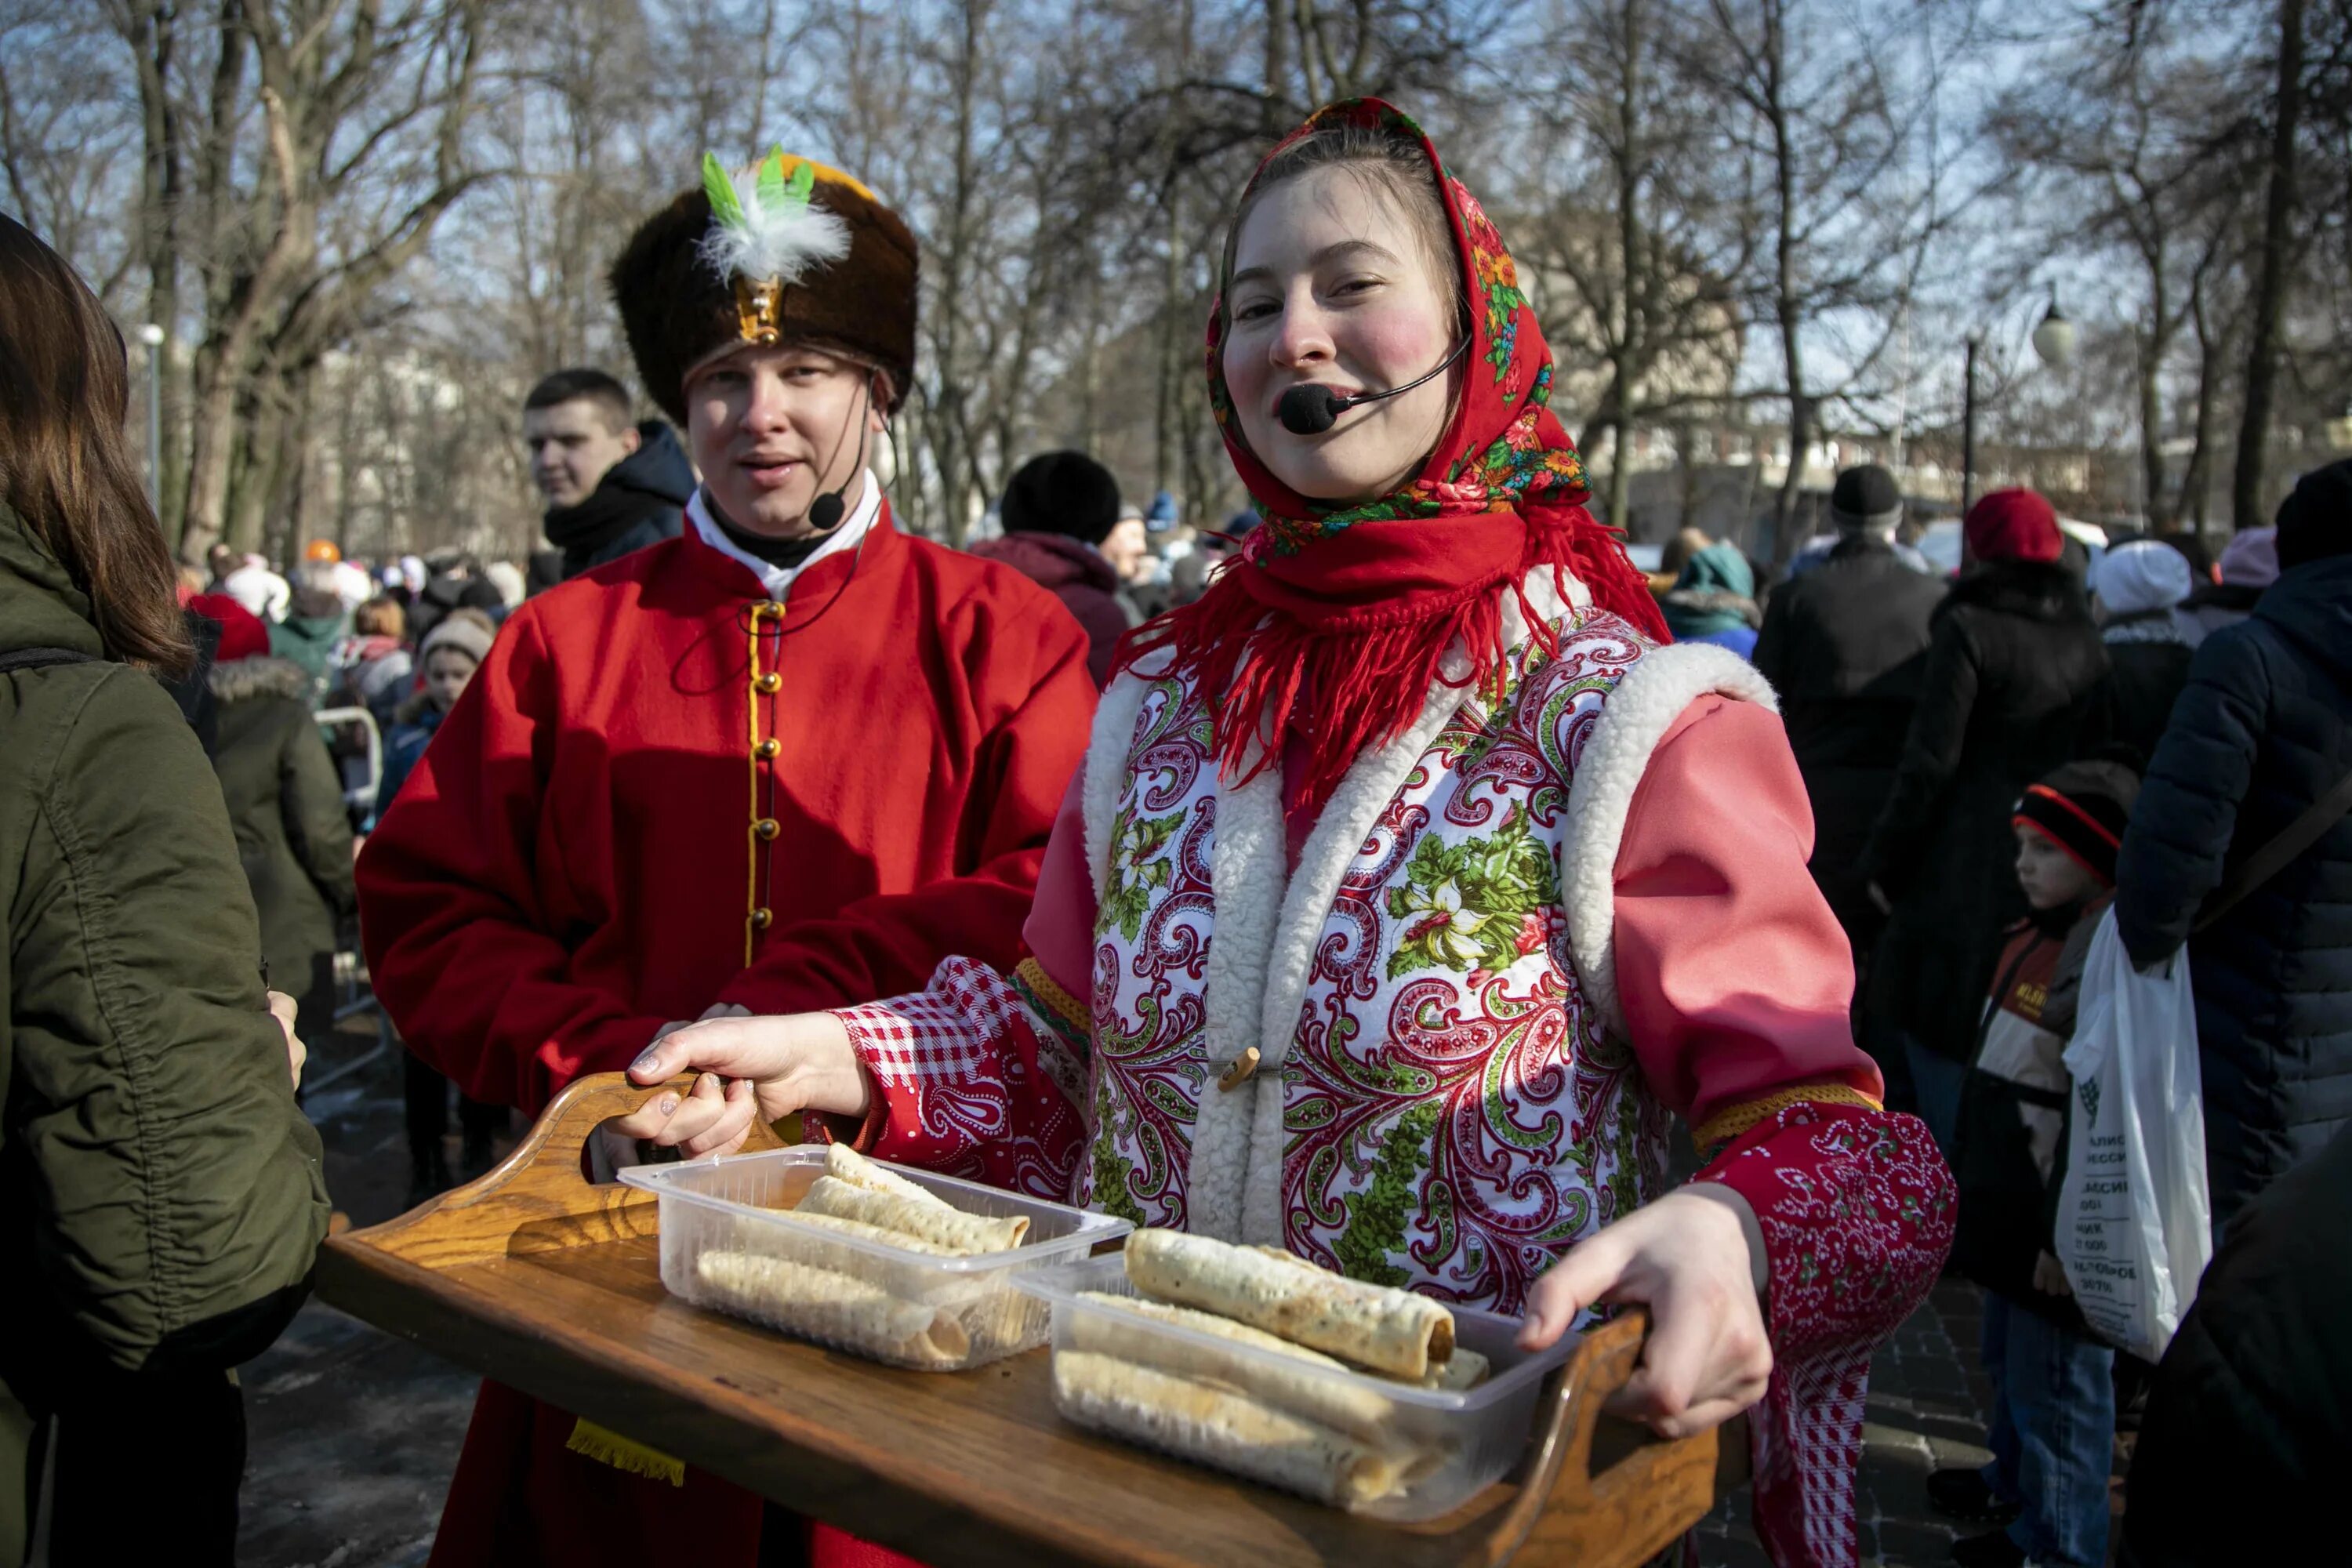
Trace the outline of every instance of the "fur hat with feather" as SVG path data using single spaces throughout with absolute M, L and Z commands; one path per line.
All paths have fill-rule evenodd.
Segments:
M 688 372 L 715 353 L 740 342 L 811 342 L 869 361 L 890 373 L 893 404 L 904 398 L 913 375 L 918 258 L 916 243 L 903 221 L 851 176 L 776 149 L 749 169 L 731 172 L 706 153 L 700 187 L 683 193 L 641 225 L 611 269 L 611 287 L 646 393 L 681 426 L 688 423 L 683 387 Z

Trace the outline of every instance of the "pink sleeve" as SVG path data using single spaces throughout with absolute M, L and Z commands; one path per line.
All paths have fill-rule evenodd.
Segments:
M 1758 1529 L 1775 1562 L 1846 1565 L 1856 1556 L 1853 1497 L 1871 1352 L 1927 1295 L 1948 1251 L 1955 1209 L 1952 1178 L 1920 1121 L 1880 1109 L 1880 1075 L 1850 1037 L 1853 966 L 1847 942 L 1806 868 L 1813 837 L 1809 803 L 1778 717 L 1755 704 L 1710 696 L 1695 701 L 1663 739 L 1635 795 L 1615 869 L 1615 973 L 1628 1032 L 1654 1089 L 1690 1122 L 1710 1162 L 1696 1179 L 1736 1190 L 1755 1214 L 1766 1253 L 1766 1308 L 1776 1364 L 1765 1401 L 1750 1415 Z
M 1662 738 L 1632 802 L 1615 867 L 1614 974 L 1628 1034 L 1655 1092 L 1692 1125 L 1703 1149 L 1739 1130 L 1723 1123 L 1799 1085 L 1820 1085 L 1830 1102 L 1876 1105 L 1883 1090 L 1875 1066 L 1853 1042 L 1849 1014 L 1855 982 L 1847 941 L 1807 869 L 1813 826 L 1806 793 L 1778 716 L 1758 704 L 1711 695 L 1696 700 Z
M 1024 944 L 1050 978 L 1068 994 L 1083 999 L 1091 994 L 1092 952 L 1097 905 L 1095 881 L 1087 864 L 1083 816 L 1084 765 L 1071 778 L 1055 817 L 1041 868 L 1035 899 L 1023 931 Z

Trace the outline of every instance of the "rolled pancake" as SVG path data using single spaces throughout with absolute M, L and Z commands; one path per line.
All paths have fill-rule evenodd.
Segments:
M 970 1214 L 930 1201 L 919 1203 L 894 1194 L 856 1186 L 829 1175 L 816 1180 L 796 1212 L 828 1215 L 907 1234 L 957 1253 L 968 1255 L 1002 1251 L 1017 1246 L 1030 1226 L 1027 1216 L 992 1218 Z
M 834 1270 L 736 1251 L 709 1251 L 696 1260 L 696 1279 L 715 1304 L 784 1330 L 845 1345 L 881 1358 L 921 1368 L 944 1369 L 963 1365 L 971 1348 L 969 1333 L 953 1315 L 891 1294 Z
M 1148 1295 L 1213 1312 L 1382 1373 L 1416 1382 L 1454 1352 L 1453 1315 L 1441 1304 L 1402 1290 L 1357 1282 L 1298 1260 L 1169 1230 L 1144 1229 L 1128 1237 L 1124 1260 L 1129 1279 Z
M 1381 1500 L 1403 1488 L 1408 1458 L 1355 1439 L 1231 1389 L 1089 1352 L 1063 1350 L 1052 1357 L 1056 1406 L 1072 1421 L 1175 1455 L 1300 1493 L 1318 1500 L 1350 1508 Z
M 1433 1391 L 1465 1392 L 1483 1383 L 1491 1373 L 1491 1363 L 1487 1357 L 1456 1344 L 1447 1361 L 1432 1365 L 1418 1381 L 1421 1387 Z M 1318 1275 L 1327 1274 L 1315 1264 L 1278 1248 L 1256 1244 L 1250 1250 L 1284 1264 Z
M 1180 1325 L 1241 1343 L 1253 1345 L 1310 1364 L 1339 1371 L 1349 1371 L 1345 1362 L 1215 1313 L 1139 1297 L 1125 1296 L 1107 1291 L 1081 1292 L 1078 1299 L 1104 1310 Z
M 951 1205 L 927 1188 L 878 1165 L 840 1142 L 828 1145 L 825 1173 L 849 1184 L 873 1191 L 895 1194 L 910 1201 L 954 1212 Z
M 803 1208 L 791 1211 L 795 1220 L 839 1234 L 881 1243 L 915 1253 L 936 1256 L 959 1256 L 957 1252 L 906 1233 L 831 1215 L 812 1213 Z
M 1192 1309 L 1104 1292 L 1087 1292 L 1080 1299 L 1108 1312 L 1139 1320 L 1135 1329 L 1083 1315 L 1075 1321 L 1072 1346 L 1184 1376 L 1236 1387 L 1270 1406 L 1369 1442 L 1379 1442 L 1388 1435 L 1395 1414 L 1393 1402 L 1361 1383 L 1362 1374 L 1336 1359 L 1233 1321 Z M 1265 1350 L 1301 1365 L 1297 1373 L 1248 1363 L 1151 1332 L 1139 1325 L 1144 1321 L 1179 1324 L 1227 1341 Z

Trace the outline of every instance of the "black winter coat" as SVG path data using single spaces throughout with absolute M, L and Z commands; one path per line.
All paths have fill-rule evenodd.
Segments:
M 1996 562 L 1962 577 L 1936 612 L 1920 699 L 1906 735 L 1894 786 L 1864 853 L 1864 868 L 1895 904 L 1873 963 L 1867 1016 L 1874 1044 L 1886 1049 L 1898 1028 L 1954 1061 L 1968 1057 L 2005 929 L 2026 910 L 2014 874 L 2013 807 L 2026 786 L 2073 757 L 2081 718 L 2108 664 L 2080 581 L 2061 566 Z
M 2189 679 L 2150 765 L 2118 858 L 2118 931 L 2136 963 L 2148 964 L 2189 943 L 2201 1056 L 2207 1150 L 2217 1224 L 2328 1139 L 2352 1116 L 2352 817 L 2338 820 L 2311 849 L 2192 942 L 2189 934 L 2200 907 L 2232 867 L 2277 836 L 2352 770 L 2352 557 L 2336 557 L 2305 564 L 2275 582 L 2247 621 L 2214 633 L 2196 650 Z
M 1841 542 L 1822 563 L 1772 593 L 1752 660 L 1779 693 L 1786 730 L 1808 792 L 1817 830 L 1811 872 L 1851 940 L 1864 948 L 1881 924 L 1861 873 L 1861 851 L 1894 784 L 1895 768 L 1921 689 L 1935 609 L 1945 598 L 1945 584 L 1905 565 L 1890 545 L 1853 537 Z
M 2122 1559 L 2131 1568 L 2238 1568 L 2239 1564 L 2337 1562 L 2343 1533 L 2339 1487 L 2352 1436 L 2352 1133 L 2347 1131 L 2249 1206 L 2221 1247 L 2156 1373 L 2127 1483 Z
M 2105 746 L 2123 745 L 2137 754 L 2137 766 L 2144 770 L 2166 729 L 2174 702 L 2187 682 L 2193 649 L 2184 641 L 2111 641 L 2106 645 L 2111 671 L 2095 696 L 2091 712 L 2085 721 L 2082 747 L 2086 753 Z
M 565 581 L 639 549 L 679 536 L 683 526 L 682 509 L 697 487 L 693 469 L 669 425 L 657 420 L 640 424 L 640 447 L 605 472 L 593 493 L 577 506 L 548 510 L 542 521 L 547 538 L 562 553 L 562 580 Z

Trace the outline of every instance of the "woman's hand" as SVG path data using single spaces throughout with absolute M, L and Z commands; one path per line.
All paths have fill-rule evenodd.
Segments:
M 1643 1423 L 1670 1440 L 1706 1430 L 1756 1404 L 1764 1394 L 1773 1364 L 1751 1268 L 1749 1249 L 1737 1208 L 1687 1190 L 1664 1196 L 1573 1247 L 1532 1289 L 1518 1343 L 1531 1351 L 1551 1345 L 1586 1307 L 1599 1303 L 1643 1302 L 1653 1315 L 1651 1331 L 1632 1379 L 1604 1406 L 1611 1414 Z
M 718 1016 L 666 1031 L 629 1067 L 629 1075 L 638 1084 L 656 1085 L 682 1073 L 699 1070 L 704 1074 L 687 1096 L 662 1095 L 632 1115 L 608 1125 L 618 1134 L 678 1149 L 689 1156 L 731 1152 L 741 1145 L 755 1119 L 772 1123 L 794 1111 L 814 1111 L 848 1118 L 863 1118 L 871 1104 L 871 1087 L 838 1017 L 824 1012 L 778 1016 Z

